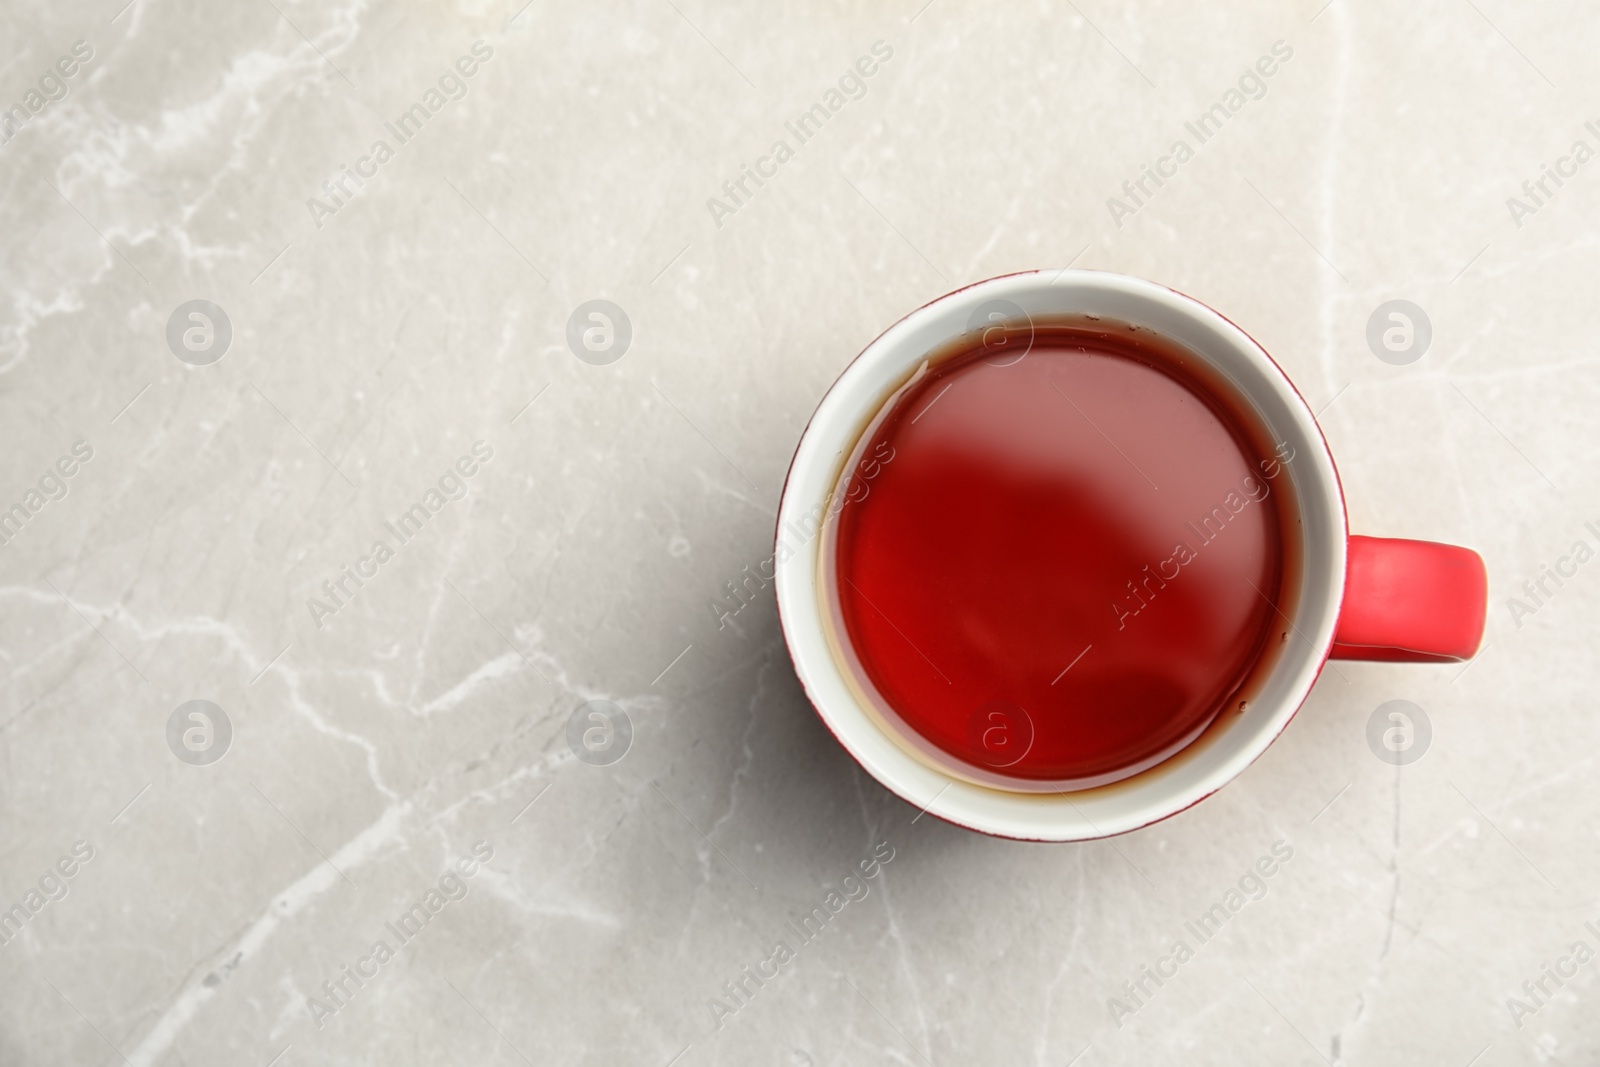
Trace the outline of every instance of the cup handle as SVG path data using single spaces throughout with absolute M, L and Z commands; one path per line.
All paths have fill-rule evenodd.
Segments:
M 1459 662 L 1473 658 L 1481 643 L 1487 612 L 1487 575 L 1483 559 L 1471 549 L 1427 541 L 1351 535 L 1348 542 L 1346 584 L 1330 659 L 1400 662 Z

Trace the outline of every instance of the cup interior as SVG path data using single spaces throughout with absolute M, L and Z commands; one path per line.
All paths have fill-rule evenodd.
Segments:
M 1308 407 L 1273 360 L 1238 327 L 1197 301 L 1150 282 L 1098 271 L 1035 271 L 992 279 L 949 294 L 911 313 L 874 341 L 848 366 L 821 403 L 797 446 L 779 512 L 776 587 L 780 618 L 797 673 L 819 715 L 849 752 L 886 787 L 930 814 L 982 832 L 1029 840 L 1082 840 L 1124 832 L 1184 810 L 1241 772 L 1281 731 L 1306 697 L 1330 649 L 1344 580 L 1346 536 L 1343 500 L 1331 455 Z M 1152 765 L 1111 783 L 1041 789 L 942 760 L 885 709 L 855 667 L 832 603 L 830 517 L 839 511 L 841 480 L 895 395 L 932 355 L 946 348 L 998 302 L 1038 321 L 1093 315 L 1153 331 L 1192 352 L 1264 435 L 1293 448 L 1294 460 L 1286 464 L 1299 536 L 1287 560 L 1286 587 L 1293 592 L 1276 606 L 1283 637 L 1267 668 L 1256 672 L 1240 695 L 1242 707 L 1226 708 L 1195 740 Z

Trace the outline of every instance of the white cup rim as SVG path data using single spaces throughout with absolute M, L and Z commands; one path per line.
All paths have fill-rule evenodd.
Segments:
M 882 785 L 928 814 L 983 833 L 1022 840 L 1061 841 L 1096 839 L 1130 831 L 1186 810 L 1237 776 L 1281 733 L 1309 693 L 1332 648 L 1344 583 L 1348 534 L 1343 494 L 1331 453 L 1310 408 L 1275 361 L 1243 330 L 1204 304 L 1164 286 L 1120 274 L 1086 270 L 1036 270 L 989 279 L 937 298 L 889 327 L 848 365 L 824 397 L 803 433 L 788 472 L 778 516 L 775 587 L 782 630 L 798 677 L 820 717 L 847 751 Z M 805 517 L 826 506 L 863 427 L 899 381 L 927 356 L 964 332 L 969 317 L 981 304 L 996 299 L 1010 300 L 1036 319 L 1088 313 L 1154 330 L 1190 348 L 1233 386 L 1275 438 L 1292 446 L 1295 459 L 1283 466 L 1291 476 L 1302 539 L 1295 602 L 1279 613 L 1286 637 L 1275 665 L 1250 692 L 1244 710 L 1224 712 L 1197 742 L 1156 766 L 1113 784 L 1067 793 L 1019 792 L 985 786 L 941 771 L 889 734 L 860 701 L 830 647 L 821 587 L 823 536 L 805 537 Z

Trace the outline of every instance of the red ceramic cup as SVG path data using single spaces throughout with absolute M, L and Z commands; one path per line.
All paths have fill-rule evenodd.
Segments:
M 1186 809 L 1240 774 L 1289 723 L 1329 658 L 1438 663 L 1469 659 L 1480 645 L 1487 608 L 1487 579 L 1482 559 L 1469 549 L 1423 541 L 1351 536 L 1335 461 L 1310 409 L 1278 365 L 1240 328 L 1192 298 L 1140 279 L 1094 271 L 1041 271 L 992 279 L 944 296 L 893 325 L 849 365 L 822 401 L 801 438 L 786 481 L 778 522 L 776 589 L 780 618 L 796 671 L 820 716 L 853 757 L 888 789 L 940 818 L 989 834 L 1032 840 L 1084 840 L 1130 831 Z M 1249 685 L 1244 712 L 1220 715 L 1195 741 L 1163 761 L 1116 782 L 1086 789 L 1041 791 L 1039 784 L 974 773 L 954 764 L 909 730 L 852 663 L 831 580 L 831 555 L 846 473 L 856 469 L 866 445 L 865 430 L 905 377 L 929 355 L 965 334 L 978 307 L 1005 300 L 1035 321 L 1088 313 L 1153 331 L 1189 349 L 1230 385 L 1261 429 L 1292 448 L 1295 460 L 1284 467 L 1293 484 L 1299 531 L 1291 602 L 1278 605 L 1297 635 Z

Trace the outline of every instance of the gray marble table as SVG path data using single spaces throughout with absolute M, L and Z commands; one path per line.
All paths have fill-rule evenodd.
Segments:
M 1584 1064 L 1600 1057 L 1600 851 L 1594 608 L 1600 603 L 1600 366 L 1594 351 L 1600 21 L 1589 11 L 1497 1 L 1183 4 L 925 2 L 742 5 L 676 0 L 613 3 L 71 0 L 0 5 L 0 425 L 0 659 L 0 1064 L 622 1064 L 641 1065 Z M 962 284 L 1015 270 L 1071 265 L 1143 275 L 1197 295 L 1261 339 L 1321 413 L 1359 532 L 1467 543 L 1488 560 L 1492 601 L 1487 645 L 1469 666 L 1338 665 L 1267 754 L 1225 790 L 1179 817 L 1111 841 L 1050 847 L 990 839 L 923 817 L 855 767 L 811 711 L 785 654 L 770 588 L 734 614 L 726 587 L 766 560 L 785 468 L 811 410 L 849 358 L 904 312 Z M 1388 700 L 1412 701 L 1432 725 L 1423 757 L 1398 768 L 1368 748 L 1368 719 Z M 1431 326 L 1426 348 L 1386 361 L 1367 343 L 1368 320 L 1391 299 L 1413 303 Z M 578 759 L 568 726 L 591 700 L 616 706 L 607 758 Z M 1242 895 L 1225 926 L 1196 938 L 1195 917 Z

